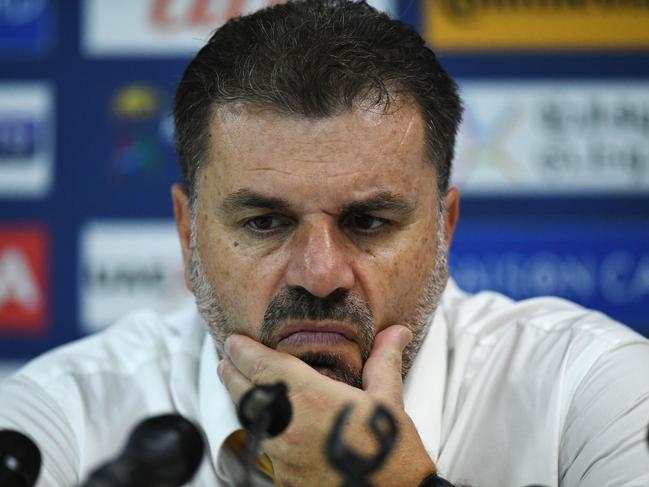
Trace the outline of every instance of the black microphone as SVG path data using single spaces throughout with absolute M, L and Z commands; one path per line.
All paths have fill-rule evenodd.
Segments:
M 237 412 L 241 425 L 250 433 L 246 439 L 243 449 L 242 458 L 243 476 L 234 483 L 239 486 L 251 487 L 251 471 L 255 471 L 256 457 L 261 443 L 264 439 L 276 436 L 283 432 L 289 424 L 292 418 L 292 406 L 288 397 L 286 384 L 280 381 L 274 384 L 263 384 L 255 386 L 245 393 L 238 405 Z
M 274 384 L 266 384 L 258 385 L 247 391 L 240 401 L 237 411 L 241 423 L 254 437 L 273 437 L 279 435 L 290 423 L 292 416 L 292 407 L 288 398 L 286 385 L 281 381 Z
M 36 482 L 40 471 L 41 463 L 41 455 L 39 450 L 35 443 L 29 438 L 23 434 L 12 430 L 0 430 L 0 487 L 32 487 Z
M 203 437 L 198 427 L 188 420 L 177 414 L 167 414 L 150 418 L 140 423 L 132 432 L 122 453 L 117 457 L 95 470 L 82 486 L 87 487 L 140 487 L 145 485 L 149 487 L 179 487 L 191 479 L 201 463 L 204 447 Z

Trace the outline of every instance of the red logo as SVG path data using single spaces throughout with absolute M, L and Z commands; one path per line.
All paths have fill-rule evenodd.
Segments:
M 151 16 L 154 25 L 161 27 L 196 25 L 203 25 L 213 28 L 233 17 L 240 16 L 250 2 L 246 0 L 153 0 Z M 287 0 L 274 0 L 263 3 L 267 6 L 282 3 Z
M 47 284 L 49 277 L 49 234 L 42 226 L 19 226 L 9 227 L 0 227 L 0 331 L 5 331 L 32 334 L 44 330 L 47 318 L 48 302 Z

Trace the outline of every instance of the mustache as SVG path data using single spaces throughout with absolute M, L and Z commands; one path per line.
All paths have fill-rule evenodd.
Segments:
M 367 304 L 344 290 L 340 289 L 323 298 L 318 298 L 302 288 L 290 288 L 277 295 L 270 303 L 264 316 L 264 322 L 270 325 L 275 325 L 284 320 L 316 320 L 347 321 L 358 324 L 373 320 L 371 310 Z
M 303 288 L 289 288 L 280 293 L 272 299 L 264 315 L 261 330 L 261 342 L 267 345 L 271 345 L 273 334 L 279 327 L 282 322 L 288 320 L 333 321 L 345 321 L 356 325 L 363 340 L 372 343 L 374 325 L 372 312 L 368 304 L 358 297 L 342 289 L 337 290 L 323 298 L 316 297 Z

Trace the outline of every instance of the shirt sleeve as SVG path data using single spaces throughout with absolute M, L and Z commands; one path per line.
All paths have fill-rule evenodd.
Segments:
M 40 451 L 42 463 L 36 487 L 55 487 L 78 485 L 79 450 L 74 431 L 60 407 L 43 388 L 26 377 L 17 375 L 0 384 L 0 429 L 12 429 L 27 435 L 35 442 Z
M 617 347 L 603 354 L 595 363 L 578 386 L 569 407 L 562 434 L 559 464 L 559 486 L 564 487 L 649 487 L 649 446 L 647 442 L 649 415 L 649 343 L 639 341 Z

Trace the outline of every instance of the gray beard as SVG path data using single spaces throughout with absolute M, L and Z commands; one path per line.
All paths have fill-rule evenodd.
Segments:
M 433 267 L 428 275 L 425 285 L 410 317 L 402 323 L 411 330 L 413 338 L 402 354 L 402 377 L 405 378 L 428 332 L 448 278 L 447 254 L 444 230 L 444 213 L 440 209 L 438 218 L 437 251 Z M 231 335 L 242 329 L 237 319 L 223 307 L 204 271 L 197 247 L 197 226 L 196 221 L 197 205 L 193 204 L 192 209 L 189 256 L 189 274 L 198 310 L 208 326 L 208 330 L 213 340 L 219 358 L 224 357 L 224 342 Z M 374 324 L 369 306 L 357 296 L 351 296 L 348 308 L 355 319 L 351 320 L 359 327 L 361 357 L 364 365 L 372 348 L 374 337 Z M 334 371 L 339 380 L 358 388 L 362 388 L 362 371 L 354 372 L 341 365 L 337 367 L 338 358 L 334 356 L 323 357 L 319 354 L 307 354 L 301 359 L 313 366 L 312 360 L 319 361 L 325 360 Z M 268 316 L 274 313 L 266 313 L 260 337 L 261 343 L 273 347 L 272 331 L 278 323 L 272 319 L 267 320 Z M 274 307 L 272 302 L 269 308 Z

